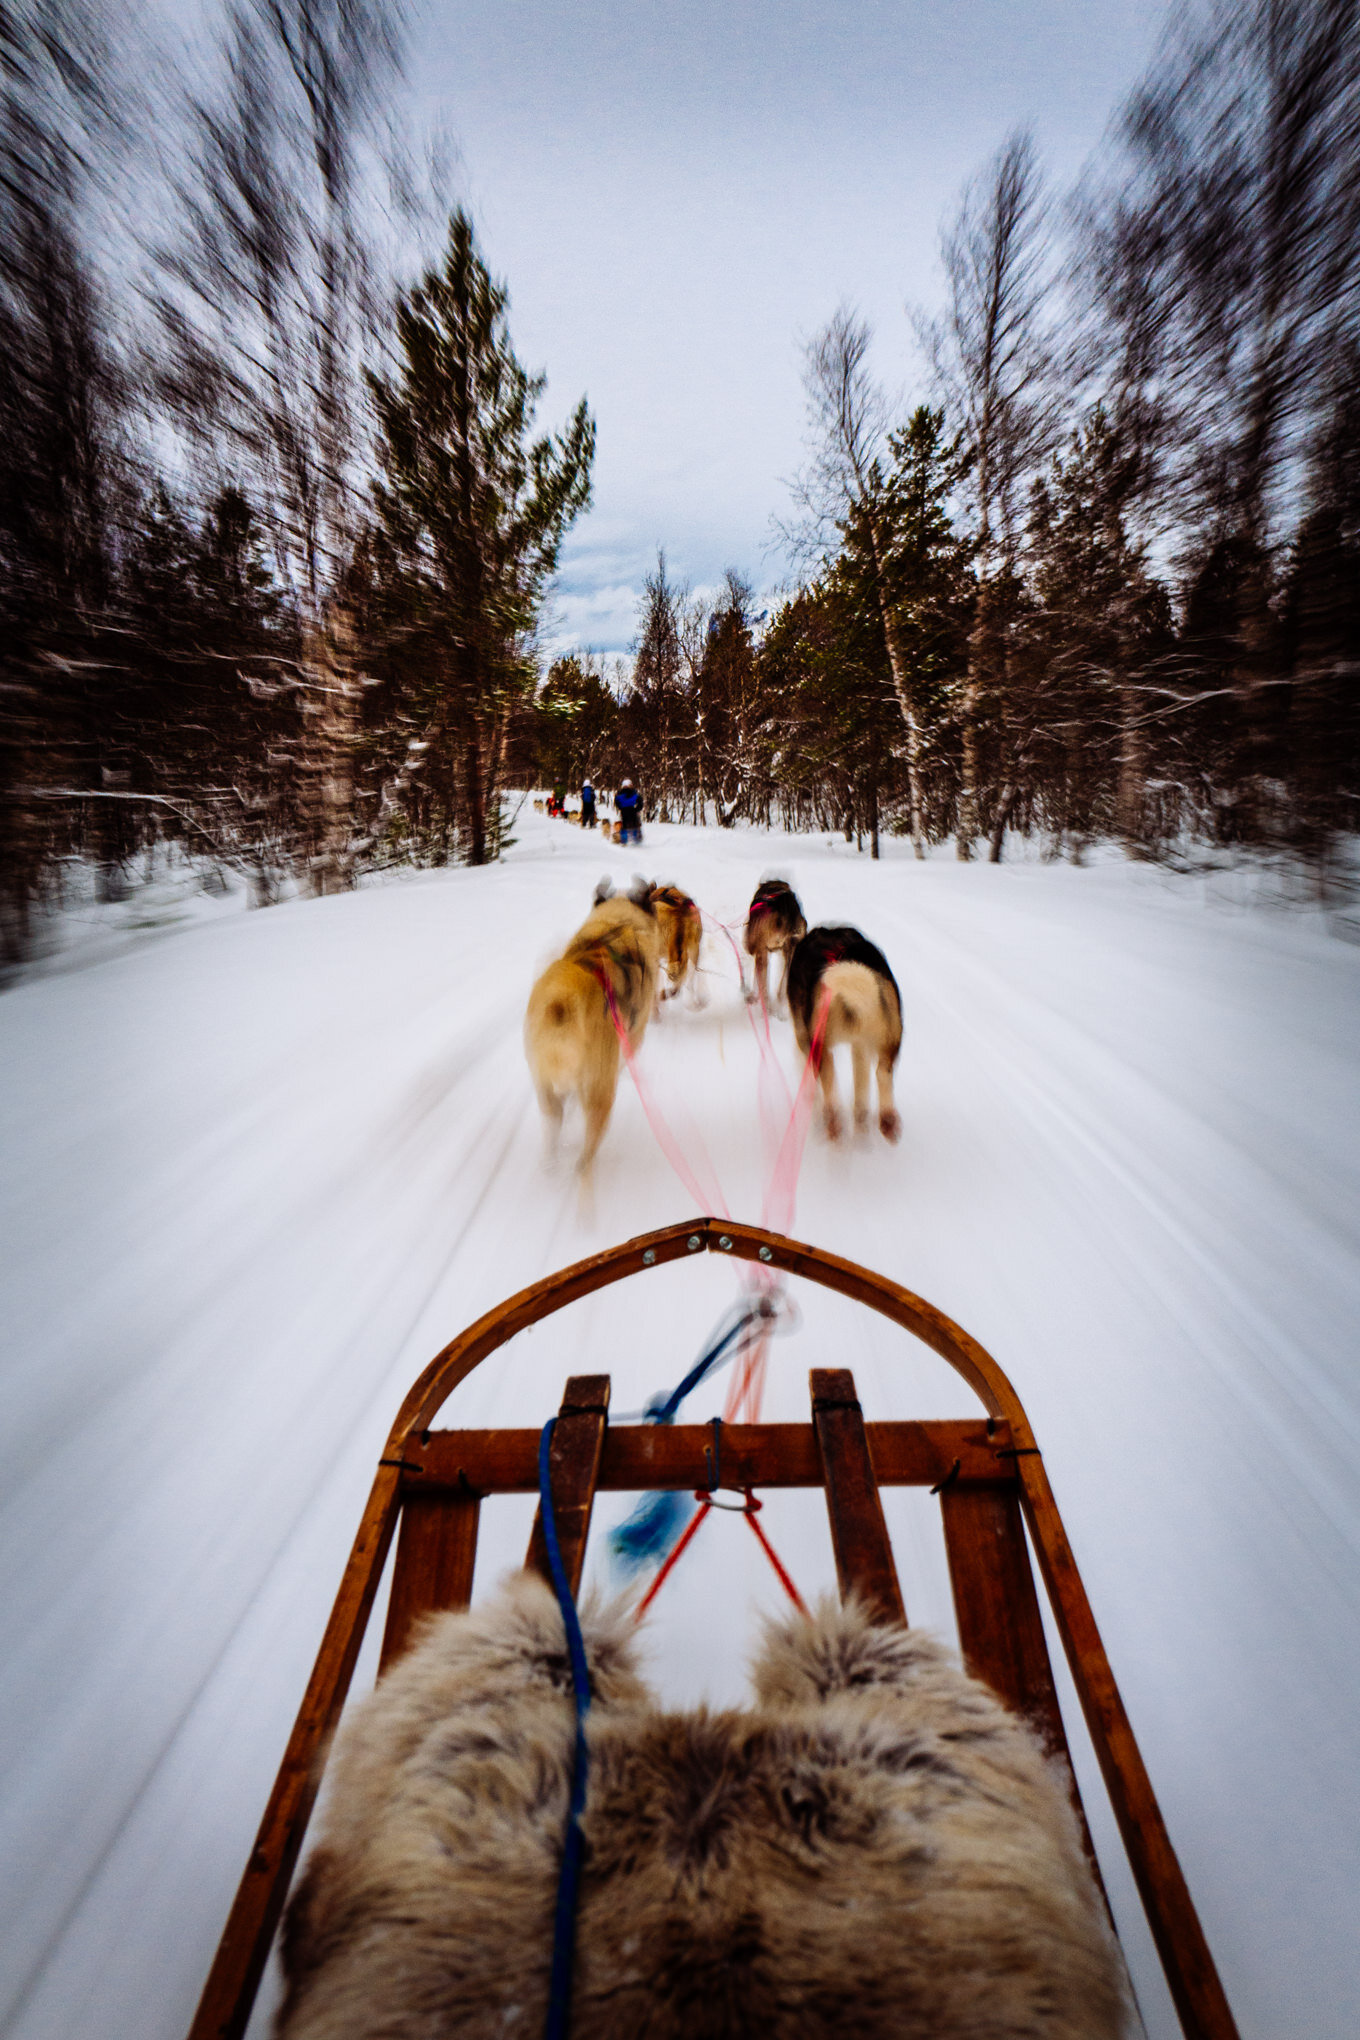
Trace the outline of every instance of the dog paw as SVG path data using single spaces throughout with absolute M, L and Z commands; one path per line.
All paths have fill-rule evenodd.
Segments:
M 836 1111 L 828 1111 L 825 1116 L 824 1124 L 827 1140 L 834 1142 L 839 1141 L 844 1131 L 844 1124 L 840 1113 Z
M 902 1128 L 900 1115 L 895 1110 L 882 1113 L 879 1120 L 880 1131 L 888 1141 L 895 1143 L 900 1139 Z

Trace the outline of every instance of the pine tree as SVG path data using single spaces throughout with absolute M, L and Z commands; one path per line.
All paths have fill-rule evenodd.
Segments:
M 444 262 L 398 301 L 396 318 L 400 365 L 394 378 L 369 376 L 379 422 L 382 477 L 373 490 L 394 585 L 387 607 L 388 631 L 401 639 L 399 690 L 404 713 L 419 732 L 430 780 L 441 776 L 456 799 L 456 829 L 466 861 L 481 865 L 494 850 L 498 779 L 511 707 L 533 684 L 527 647 L 564 535 L 588 500 L 596 428 L 583 398 L 561 436 L 530 437 L 545 377 L 529 375 L 513 351 L 506 318 L 507 292 L 486 270 L 466 213 L 453 214 Z
M 696 809 L 700 820 L 706 820 L 708 800 L 713 800 L 719 825 L 730 828 L 741 810 L 751 816 L 764 716 L 752 628 L 753 590 L 734 569 L 727 570 L 721 596 L 706 621 L 694 689 L 697 761 Z
M 1138 853 L 1149 839 L 1146 797 L 1150 751 L 1159 705 L 1152 674 L 1171 649 L 1170 602 L 1165 590 L 1148 573 L 1143 551 L 1128 532 L 1127 511 L 1137 480 L 1138 457 L 1098 404 L 1032 492 L 1029 534 L 1032 590 L 1039 606 L 1026 621 L 1032 656 L 1017 663 L 1036 681 L 1020 710 L 1030 757 L 1046 748 L 1050 783 L 1061 776 L 1066 792 L 1050 801 L 1059 831 L 1073 829 L 1078 843 L 1110 822 L 1128 850 Z
M 971 584 L 969 565 L 973 548 L 954 528 L 949 508 L 964 466 L 957 444 L 945 440 L 943 412 L 919 405 L 903 431 L 888 435 L 889 465 L 885 475 L 874 465 L 864 494 L 845 521 L 845 541 L 832 578 L 868 611 L 877 613 L 903 733 L 902 751 L 907 777 L 910 834 L 918 857 L 924 854 L 924 801 L 922 781 L 926 733 L 942 721 L 965 651 L 964 634 Z
M 689 601 L 688 587 L 679 587 L 668 578 L 664 552 L 659 550 L 655 572 L 646 576 L 638 607 L 639 634 L 636 640 L 632 690 L 624 712 L 624 736 L 634 752 L 630 769 L 639 779 L 647 816 L 668 821 L 670 801 L 684 802 L 684 752 L 693 733 L 692 704 L 687 700 L 685 687 L 684 624 Z
M 588 776 L 598 788 L 614 776 L 617 754 L 620 704 L 604 678 L 598 659 L 574 655 L 554 661 L 533 705 L 536 739 L 532 764 L 537 783 L 574 789 Z

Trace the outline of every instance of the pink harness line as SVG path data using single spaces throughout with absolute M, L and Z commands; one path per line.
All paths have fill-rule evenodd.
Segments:
M 807 1056 L 796 1092 L 790 1100 L 787 1082 L 775 1058 L 765 1002 L 761 999 L 764 1039 L 748 1006 L 748 1014 L 761 1056 L 763 1078 L 768 1068 L 776 1070 L 789 1106 L 787 1120 L 777 1146 L 761 1206 L 761 1226 L 788 1234 L 795 1214 L 798 1181 L 812 1113 L 813 1094 L 822 1059 L 830 1000 L 820 1000 Z M 649 1124 L 661 1150 L 698 1209 L 730 1220 L 731 1214 L 710 1159 L 705 1152 L 707 1183 L 703 1183 L 674 1135 L 642 1075 L 611 984 L 602 972 L 599 978 L 629 1073 Z M 762 1403 L 770 1333 L 765 1330 L 738 1364 L 729 1387 L 723 1414 L 725 1421 L 757 1421 Z M 743 1286 L 768 1293 L 778 1286 L 777 1278 L 764 1269 L 743 1266 Z M 740 955 L 725 923 L 714 921 L 727 936 L 741 973 Z M 762 1084 L 762 1118 L 769 1118 Z M 701 908 L 704 919 L 716 920 Z

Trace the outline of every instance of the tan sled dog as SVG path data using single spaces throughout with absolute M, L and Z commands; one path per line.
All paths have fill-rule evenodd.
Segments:
M 669 983 L 660 995 L 663 1000 L 675 997 L 688 980 L 691 986 L 691 997 L 696 1007 L 704 1003 L 698 972 L 703 918 L 696 903 L 675 886 L 653 885 L 649 895 L 658 923 L 661 960 Z
M 542 974 L 531 991 L 524 1029 L 526 1054 L 551 1140 L 560 1130 L 565 1100 L 575 1094 L 585 1115 L 585 1141 L 577 1168 L 587 1174 L 609 1121 L 617 1085 L 621 1054 L 619 1027 L 623 1028 L 633 1051 L 640 1045 L 656 999 L 660 948 L 658 926 L 643 883 L 628 897 L 611 897 L 608 880 L 596 892 L 594 908 L 561 957 Z
M 899 1139 L 901 1127 L 893 1096 L 893 1069 L 901 1048 L 902 1025 L 899 989 L 883 954 L 854 928 L 820 926 L 809 931 L 795 949 L 789 971 L 789 1002 L 798 1048 L 806 1056 L 818 1034 L 819 1016 L 825 1012 L 818 1067 L 823 1096 L 825 1131 L 831 1140 L 839 1138 L 842 1126 L 834 1069 L 834 1049 L 848 1043 L 852 1053 L 855 1126 L 863 1129 L 868 1124 L 870 1062 L 876 1065 L 880 1132 L 891 1141 Z

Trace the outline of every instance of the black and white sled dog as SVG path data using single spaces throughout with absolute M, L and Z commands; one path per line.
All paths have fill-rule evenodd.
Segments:
M 830 1139 L 838 1139 L 843 1127 L 835 1080 L 834 1049 L 848 1043 L 852 1056 L 855 1124 L 858 1129 L 868 1125 L 870 1064 L 876 1068 L 880 1132 L 891 1142 L 900 1138 L 901 1124 L 893 1099 L 893 1071 L 901 1047 L 902 1025 L 899 988 L 884 955 L 853 926 L 818 926 L 809 931 L 796 946 L 788 970 L 788 998 L 797 1044 L 805 1057 L 818 1042 L 817 1071 L 822 1087 L 825 1131 Z

